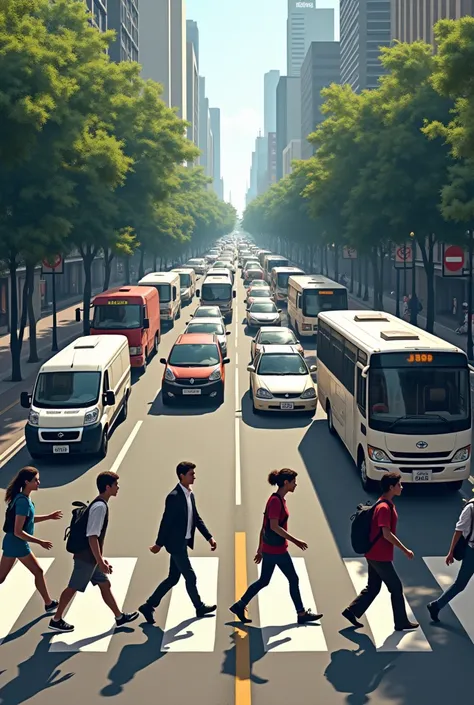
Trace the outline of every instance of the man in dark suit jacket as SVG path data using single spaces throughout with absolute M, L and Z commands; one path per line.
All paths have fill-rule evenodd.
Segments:
M 217 605 L 208 606 L 204 604 L 197 589 L 196 577 L 188 555 L 188 547 L 193 549 L 196 527 L 210 544 L 212 552 L 216 550 L 217 544 L 198 513 L 194 496 L 191 487 L 195 480 L 195 464 L 185 461 L 178 464 L 176 471 L 179 481 L 178 485 L 167 495 L 165 507 L 156 542 L 149 550 L 154 554 L 159 553 L 163 545 L 170 555 L 170 564 L 168 577 L 162 582 L 144 604 L 139 607 L 139 611 L 150 625 L 155 622 L 153 614 L 163 598 L 178 582 L 182 574 L 184 578 L 188 594 L 196 610 L 197 617 L 202 617 L 216 610 Z

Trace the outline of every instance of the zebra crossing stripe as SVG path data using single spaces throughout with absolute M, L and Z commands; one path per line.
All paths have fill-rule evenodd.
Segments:
M 51 640 L 50 652 L 106 652 L 108 648 L 115 629 L 115 618 L 112 612 L 103 602 L 99 588 L 89 584 L 84 593 L 77 593 L 72 602 L 65 616 L 66 621 L 74 625 L 75 629 L 72 633 L 56 634 Z M 107 558 L 113 569 L 113 573 L 109 576 L 114 596 L 120 610 L 123 606 L 137 561 L 135 557 Z
M 161 649 L 164 652 L 214 652 L 216 627 L 216 619 L 215 614 L 197 620 L 195 609 L 186 591 L 184 579 L 181 577 L 179 582 L 172 590 Z M 190 559 L 196 575 L 199 593 L 206 604 L 217 604 L 218 571 L 219 557 L 198 557 Z
M 391 652 L 396 651 L 419 652 L 432 651 L 430 646 L 420 627 L 412 632 L 394 632 L 394 626 L 390 595 L 386 587 L 383 584 L 380 593 L 366 612 L 366 618 L 369 624 L 377 651 Z M 344 562 L 357 594 L 367 585 L 368 571 L 365 559 L 355 558 L 346 558 Z M 407 600 L 405 599 L 407 613 L 409 621 L 416 621 Z
M 298 626 L 295 609 L 289 594 L 289 583 L 280 570 L 276 568 L 269 585 L 258 593 L 260 624 L 265 652 L 320 652 L 328 650 L 322 628 L 318 623 Z M 294 558 L 293 562 L 300 581 L 299 585 L 303 603 L 306 608 L 311 608 L 317 611 L 304 558 Z M 259 565 L 259 575 L 262 570 Z
M 454 598 L 449 605 L 466 632 L 472 642 L 474 643 L 474 613 L 473 609 L 474 599 L 474 581 L 471 580 L 465 590 Z M 458 566 L 447 566 L 443 557 L 425 557 L 423 560 L 439 585 L 443 591 L 450 586 L 456 578 L 458 571 Z
M 18 561 L 14 566 L 4 583 L 0 587 L 0 645 L 7 636 L 36 590 L 33 575 L 23 564 Z M 37 559 L 45 575 L 55 559 L 47 557 Z

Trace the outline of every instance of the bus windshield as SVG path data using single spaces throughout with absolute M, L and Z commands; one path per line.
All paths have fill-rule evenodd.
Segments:
M 225 283 L 220 284 L 216 283 L 204 283 L 202 289 L 202 301 L 209 301 L 224 302 L 229 301 L 232 297 L 232 289 L 231 284 Z
M 270 271 L 275 267 L 284 267 L 288 266 L 289 263 L 287 259 L 278 257 L 276 258 L 268 258 L 266 262 L 266 267 L 268 272 L 272 272 Z
M 128 304 L 111 300 L 106 304 L 96 304 L 94 307 L 94 314 L 92 328 L 98 330 L 124 330 L 140 328 L 142 324 L 141 313 L 141 306 L 138 304 Z
M 160 304 L 165 303 L 169 303 L 171 300 L 171 288 L 170 284 L 165 283 L 161 284 L 152 284 L 159 292 L 159 296 Z
M 180 280 L 180 285 L 181 289 L 190 287 L 192 282 L 191 281 L 191 275 L 188 273 L 184 273 L 180 272 L 179 274 Z
M 344 310 L 348 308 L 347 289 L 313 289 L 304 291 L 303 306 L 303 316 L 316 317 L 320 313 L 324 311 L 337 310 Z
M 290 276 L 294 276 L 298 274 L 301 274 L 301 272 L 286 272 L 284 273 L 279 273 L 277 276 L 277 286 L 280 288 L 284 289 L 288 289 L 288 281 Z

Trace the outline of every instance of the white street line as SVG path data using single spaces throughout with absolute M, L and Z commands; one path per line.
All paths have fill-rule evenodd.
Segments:
M 235 371 L 235 412 L 237 413 L 241 411 L 241 402 L 239 384 L 239 376 L 238 369 L 236 366 Z
M 468 478 L 468 481 L 472 484 L 474 484 L 474 477 L 470 475 Z
M 239 506 L 241 505 L 241 463 L 240 440 L 240 419 L 235 417 L 235 489 L 236 505 Z
M 396 651 L 421 652 L 432 651 L 430 646 L 420 627 L 410 632 L 394 632 L 394 626 L 390 595 L 386 587 L 382 585 L 381 591 L 367 611 L 366 616 L 377 651 L 391 652 Z M 347 558 L 344 562 L 357 594 L 366 587 L 368 574 L 367 564 L 364 558 Z M 409 621 L 416 621 L 408 603 L 405 597 L 405 604 Z
M 449 605 L 466 632 L 472 642 L 474 643 L 474 613 L 472 608 L 474 597 L 474 582 L 471 580 L 465 590 L 454 598 Z M 445 558 L 441 557 L 424 557 L 424 561 L 436 580 L 440 587 L 444 590 L 450 586 L 456 578 L 458 571 L 456 566 L 447 567 L 445 562 Z
M 19 438 L 5 451 L 0 455 L 0 469 L 20 450 L 27 444 L 24 438 Z
M 112 612 L 105 604 L 102 599 L 99 587 L 89 584 L 84 593 L 77 593 L 70 607 L 65 615 L 66 620 L 75 626 L 75 630 L 71 633 L 57 634 L 51 640 L 50 652 L 106 652 L 108 648 L 116 627 L 115 618 Z M 113 568 L 113 573 L 109 576 L 114 596 L 120 610 L 123 606 L 137 561 L 135 557 L 107 558 Z
M 202 619 L 197 619 L 195 609 L 186 591 L 184 580 L 181 576 L 179 583 L 173 588 L 170 601 L 161 648 L 161 652 L 214 652 L 216 627 L 216 620 L 215 613 Z M 199 557 L 189 559 L 196 574 L 198 590 L 206 604 L 217 604 L 218 570 L 219 557 Z
M 3 607 L 0 611 L 0 645 L 7 636 L 36 590 L 34 582 L 34 578 L 30 571 L 21 563 L 17 562 L 3 584 L 0 587 L 0 603 Z M 39 558 L 37 559 L 45 574 L 46 574 L 53 562 L 55 558 Z
M 136 424 L 129 437 L 125 443 L 115 461 L 110 469 L 111 472 L 117 473 L 123 461 L 125 456 L 130 448 L 135 438 L 138 433 L 143 422 L 142 420 L 136 422 Z
M 318 624 L 298 625 L 295 608 L 290 597 L 288 581 L 277 566 L 268 587 L 258 593 L 258 599 L 260 619 L 260 625 L 265 652 L 324 652 L 328 650 L 322 627 Z M 299 586 L 304 607 L 316 610 L 315 603 L 304 558 L 294 558 L 293 562 L 299 577 Z M 259 565 L 259 575 L 262 570 Z

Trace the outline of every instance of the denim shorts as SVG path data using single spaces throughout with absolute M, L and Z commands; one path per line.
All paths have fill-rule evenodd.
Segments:
M 74 559 L 74 565 L 68 587 L 78 592 L 84 592 L 90 582 L 94 586 L 108 582 L 108 577 L 103 572 L 99 570 L 96 564 L 91 563 L 78 559 Z

